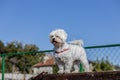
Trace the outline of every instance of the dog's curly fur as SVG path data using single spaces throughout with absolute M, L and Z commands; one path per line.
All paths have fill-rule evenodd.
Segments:
M 79 72 L 80 64 L 81 62 L 83 66 L 83 67 L 86 72 L 89 72 L 89 66 L 85 50 L 84 49 L 82 46 L 83 42 L 80 40 L 74 41 L 67 43 L 66 41 L 67 37 L 67 33 L 62 29 L 58 29 L 53 31 L 50 33 L 50 41 L 54 46 L 54 54 L 55 60 L 57 64 L 59 69 L 58 73 L 70 73 L 71 71 L 74 72 L 74 73 L 78 73 Z M 74 69 L 73 71 L 72 70 L 72 66 Z

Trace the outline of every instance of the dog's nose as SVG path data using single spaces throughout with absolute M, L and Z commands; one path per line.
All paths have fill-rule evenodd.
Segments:
M 55 40 L 55 38 L 51 39 L 54 40 Z

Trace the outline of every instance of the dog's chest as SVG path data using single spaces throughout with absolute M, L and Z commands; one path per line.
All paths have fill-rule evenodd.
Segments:
M 68 45 L 64 46 L 60 48 L 55 48 L 54 50 L 56 51 L 54 52 L 57 57 L 66 57 L 70 55 L 71 54 L 70 51 L 71 53 L 70 49 L 71 50 L 69 46 Z
M 61 61 L 65 62 L 72 58 L 72 56 L 69 48 L 65 48 L 63 49 L 57 49 L 55 52 L 55 58 Z

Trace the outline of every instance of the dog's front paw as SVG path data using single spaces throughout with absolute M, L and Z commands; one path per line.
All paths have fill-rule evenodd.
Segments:
M 65 70 L 65 73 L 70 73 L 70 70 Z
M 75 70 L 73 71 L 71 72 L 73 73 L 79 73 L 79 70 Z
M 64 73 L 64 71 L 62 70 L 60 70 L 56 73 Z

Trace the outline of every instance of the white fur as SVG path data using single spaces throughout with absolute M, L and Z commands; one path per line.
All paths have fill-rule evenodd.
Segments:
M 89 66 L 85 50 L 84 49 L 82 46 L 83 45 L 83 41 L 80 40 L 74 41 L 67 43 L 66 41 L 67 37 L 67 33 L 62 29 L 58 29 L 53 31 L 50 33 L 50 40 L 51 42 L 54 46 L 54 52 L 55 50 L 54 56 L 59 69 L 58 73 L 70 73 L 72 69 L 73 66 L 74 70 L 73 72 L 76 73 L 78 73 L 80 69 L 80 63 L 82 63 L 83 67 L 86 72 L 89 72 Z
M 67 43 L 74 45 L 83 46 L 83 44 L 84 44 L 82 40 L 73 40 L 75 41 L 71 41 Z

